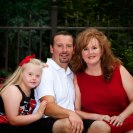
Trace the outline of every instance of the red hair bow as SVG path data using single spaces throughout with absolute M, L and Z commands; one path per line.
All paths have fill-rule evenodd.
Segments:
M 20 63 L 19 66 L 23 66 L 22 65 L 29 62 L 31 60 L 29 59 L 35 58 L 35 54 L 31 54 L 33 55 L 26 56 Z

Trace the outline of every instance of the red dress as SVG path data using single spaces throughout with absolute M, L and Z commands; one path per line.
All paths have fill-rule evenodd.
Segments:
M 95 76 L 89 75 L 85 73 L 80 73 L 76 74 L 77 76 L 77 81 L 80 89 L 81 95 L 82 112 L 83 111 L 93 113 L 95 113 L 112 116 L 114 115 L 118 115 L 128 106 L 129 102 L 128 98 L 122 84 L 121 80 L 120 71 L 118 67 L 116 67 L 114 73 L 113 72 L 113 77 L 111 81 L 107 82 L 104 81 L 102 76 Z M 128 131 L 133 130 L 133 115 L 125 119 L 125 120 L 122 126 L 117 127 L 113 126 L 108 123 L 110 125 L 112 133 L 123 133 Z

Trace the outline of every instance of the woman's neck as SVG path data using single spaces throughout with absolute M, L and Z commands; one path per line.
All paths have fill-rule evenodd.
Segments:
M 89 74 L 90 75 L 97 76 L 102 75 L 102 72 L 101 67 L 97 66 L 90 66 L 86 68 L 85 73 Z

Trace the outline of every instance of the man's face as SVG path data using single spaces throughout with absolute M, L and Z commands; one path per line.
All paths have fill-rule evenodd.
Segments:
M 70 61 L 74 52 L 73 53 L 74 48 L 73 43 L 73 38 L 71 36 L 67 35 L 58 35 L 54 38 L 54 42 L 53 46 L 50 46 L 50 51 L 52 54 L 52 58 L 56 63 L 62 67 L 66 67 Z

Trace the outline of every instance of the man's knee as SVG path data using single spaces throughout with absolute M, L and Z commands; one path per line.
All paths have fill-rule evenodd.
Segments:
M 65 118 L 67 119 L 60 119 L 55 122 L 53 126 L 53 133 L 71 133 L 71 125 L 69 119 Z
M 105 133 L 110 133 L 111 132 L 111 128 L 110 127 L 106 122 L 102 121 L 94 121 L 90 127 L 88 131 L 88 133 L 100 133 L 98 132 Z

